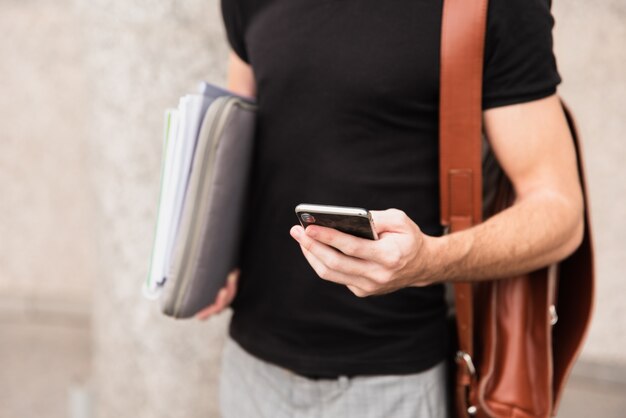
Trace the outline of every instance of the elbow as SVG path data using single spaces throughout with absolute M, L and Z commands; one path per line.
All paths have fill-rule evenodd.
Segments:
M 579 209 L 573 217 L 574 218 L 570 224 L 569 227 L 563 237 L 562 243 L 557 250 L 557 261 L 560 261 L 572 255 L 580 246 L 584 238 L 585 230 L 585 223 L 584 208 L 582 204 L 581 204 Z
M 574 230 L 567 240 L 564 244 L 563 249 L 563 254 L 560 260 L 564 259 L 568 257 L 574 253 L 580 246 L 584 238 L 585 225 L 584 224 L 584 216 L 581 216 L 579 221 L 576 225 Z

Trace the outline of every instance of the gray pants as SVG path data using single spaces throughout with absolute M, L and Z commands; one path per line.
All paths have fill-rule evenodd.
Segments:
M 364 377 L 313 380 L 302 377 L 284 369 L 257 359 L 246 352 L 235 342 L 228 338 L 224 348 L 220 381 L 220 407 L 224 418 L 427 418 L 447 418 L 445 386 L 445 363 L 441 364 L 419 374 Z

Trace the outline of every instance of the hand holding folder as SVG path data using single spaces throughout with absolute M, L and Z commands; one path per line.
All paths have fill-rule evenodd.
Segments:
M 166 111 L 166 117 L 161 177 L 161 187 L 154 243 L 149 275 L 144 286 L 144 294 L 150 298 L 161 298 L 163 314 L 177 318 L 187 318 L 214 303 L 218 292 L 225 284 L 228 273 L 236 267 L 241 232 L 241 227 L 253 147 L 256 106 L 251 99 L 242 97 L 215 86 L 203 83 L 199 94 L 187 95 L 180 99 L 178 108 Z

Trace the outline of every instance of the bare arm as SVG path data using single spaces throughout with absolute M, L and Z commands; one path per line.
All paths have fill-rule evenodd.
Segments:
M 231 51 L 229 57 L 227 79 L 227 88 L 232 91 L 243 96 L 254 97 L 256 96 L 256 85 L 253 72 L 251 66 L 239 58 L 236 53 Z
M 583 233 L 583 201 L 576 163 L 576 156 L 572 138 L 558 98 L 553 96 L 539 101 L 488 110 L 484 115 L 485 128 L 496 156 L 515 188 L 516 200 L 514 205 L 478 226 L 434 241 L 436 260 L 440 265 L 435 270 L 446 270 L 442 277 L 451 280 L 472 278 L 476 279 L 500 277 L 532 270 L 563 259 L 577 248 L 581 241 Z
M 513 206 L 479 225 L 464 231 L 437 238 L 424 235 L 419 229 L 403 212 L 394 209 L 372 213 L 381 239 L 374 242 L 356 238 L 328 228 L 308 227 L 305 233 L 298 225 L 292 228 L 292 235 L 299 242 L 308 261 L 322 278 L 347 285 L 358 296 L 389 292 L 406 286 L 418 286 L 437 281 L 474 280 L 504 277 L 532 270 L 564 258 L 580 244 L 583 232 L 583 200 L 577 172 L 574 147 L 561 106 L 556 96 L 536 101 L 489 110 L 484 113 L 485 127 L 498 160 L 514 185 L 517 197 Z

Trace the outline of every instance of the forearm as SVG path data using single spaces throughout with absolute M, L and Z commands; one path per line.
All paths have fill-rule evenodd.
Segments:
M 430 279 L 437 281 L 457 281 L 490 279 L 508 277 L 540 268 L 564 258 L 577 248 L 583 236 L 583 222 L 582 199 L 571 198 L 548 191 L 539 191 L 530 194 L 509 208 L 475 227 L 438 238 L 427 238 L 424 244 L 427 248 L 427 253 L 432 255 L 428 268 Z

